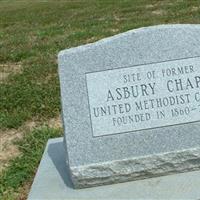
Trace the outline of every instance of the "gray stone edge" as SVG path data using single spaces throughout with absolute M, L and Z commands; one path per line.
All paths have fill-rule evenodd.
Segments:
M 139 28 L 130 30 L 122 33 L 117 34 L 113 36 L 108 37 L 97 41 L 93 43 L 90 43 L 78 46 L 79 47 L 74 47 L 63 50 L 61 50 L 58 54 L 58 60 L 60 60 L 60 58 L 67 54 L 71 54 L 85 51 L 96 46 L 102 45 L 109 42 L 122 37 L 134 34 L 143 32 L 144 31 L 150 31 L 162 29 L 167 29 L 172 28 L 176 29 L 185 28 L 200 28 L 200 25 L 198 24 L 163 24 L 159 25 L 156 25 L 144 27 Z
M 81 166 L 77 167 L 71 167 L 70 169 L 71 173 L 71 177 L 75 188 L 84 188 L 102 185 L 131 181 L 149 178 L 154 177 L 167 175 L 197 170 L 200 169 L 200 148 L 193 148 L 186 150 L 166 153 L 136 158 L 132 158 L 128 159 L 111 161 L 107 162 Z

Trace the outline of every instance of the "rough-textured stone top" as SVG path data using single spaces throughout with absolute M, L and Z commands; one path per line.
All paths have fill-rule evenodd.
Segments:
M 119 128 L 121 134 L 114 134 L 118 131 L 112 129 L 112 128 L 100 120 L 97 123 L 91 116 L 91 106 L 98 101 L 92 102 L 96 93 L 96 97 L 99 101 L 104 87 L 109 86 L 108 78 L 103 79 L 100 86 L 97 72 L 104 71 L 106 78 L 107 74 L 106 71 L 111 71 L 127 69 L 140 71 L 139 65 L 145 65 L 151 69 L 157 66 L 146 65 L 150 63 L 160 63 L 173 60 L 187 60 L 174 64 L 178 65 L 185 62 L 189 65 L 187 58 L 196 57 L 200 56 L 200 25 L 161 25 L 133 30 L 86 45 L 61 51 L 58 56 L 63 120 L 65 140 L 64 144 L 66 148 L 66 159 L 71 172 L 71 176 L 75 187 L 86 187 L 108 183 L 121 182 L 143 178 L 196 169 L 200 166 L 199 156 L 200 138 L 200 122 L 186 124 L 179 120 L 171 126 L 163 126 L 159 127 L 155 125 L 152 130 L 148 128 L 151 124 L 145 124 L 145 130 L 141 130 L 142 123 L 137 129 L 131 131 L 130 127 L 122 130 Z M 94 76 L 90 77 L 90 73 L 95 73 Z M 191 117 L 185 120 L 192 121 Z M 194 62 L 198 64 L 198 59 Z M 163 65 L 158 64 L 158 67 Z

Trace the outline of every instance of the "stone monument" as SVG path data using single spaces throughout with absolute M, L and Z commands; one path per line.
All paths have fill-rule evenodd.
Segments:
M 133 30 L 89 44 L 61 51 L 58 56 L 59 72 L 61 91 L 62 112 L 64 131 L 64 146 L 61 138 L 48 141 L 48 143 L 29 196 L 29 200 L 42 199 L 129 199 L 137 198 L 166 199 L 200 199 L 199 189 L 200 185 L 200 129 L 200 25 L 160 25 Z M 101 187 L 93 187 L 93 186 L 105 185 Z M 79 188 L 86 188 L 81 190 L 74 190 Z M 147 179 L 153 177 L 157 178 Z
M 66 161 L 71 175 L 71 179 L 75 188 L 81 188 L 130 181 L 199 169 L 200 165 L 200 40 L 200 25 L 161 25 L 133 30 L 90 44 L 60 51 L 58 58 L 64 131 L 64 143 L 66 151 Z

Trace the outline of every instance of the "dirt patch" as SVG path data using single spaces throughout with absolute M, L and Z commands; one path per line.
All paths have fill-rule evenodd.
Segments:
M 164 7 L 168 6 L 166 7 L 172 6 L 175 4 L 173 2 L 161 1 L 157 1 L 159 2 L 155 2 L 154 4 L 149 4 L 145 5 L 145 8 L 150 10 L 159 8 Z
M 3 168 L 7 166 L 8 162 L 10 159 L 15 157 L 19 155 L 20 153 L 16 145 L 13 144 L 15 140 L 22 138 L 22 132 L 18 131 L 20 130 L 11 129 L 11 130 L 0 131 L 0 173 Z
M 114 20 L 118 22 L 121 21 L 120 17 L 118 15 L 114 14 L 113 19 L 114 17 Z
M 88 43 L 92 43 L 98 40 L 99 38 L 94 36 L 92 37 L 91 37 L 86 40 L 86 45 Z
M 37 127 L 41 126 L 46 125 L 51 128 L 59 129 L 62 128 L 62 123 L 61 116 L 59 115 L 56 117 L 48 119 L 50 120 L 44 121 L 43 122 L 36 120 L 38 119 L 31 120 L 33 121 L 28 121 L 24 124 L 23 128 L 24 132 L 27 132 L 32 130 Z M 21 127 L 20 129 L 22 129 Z
M 22 65 L 18 63 L 9 63 L 5 64 L 0 64 L 0 83 L 4 82 L 10 74 L 14 74 L 19 73 L 22 71 Z
M 119 31 L 119 29 L 115 28 L 117 29 L 112 28 L 114 29 L 108 29 L 113 33 L 118 33 Z
M 157 16 L 164 15 L 167 13 L 165 11 L 160 9 L 161 10 L 156 10 L 152 11 L 153 16 L 154 15 L 159 15 Z
M 195 12 L 199 10 L 200 8 L 200 7 L 193 6 L 191 10 L 193 12 Z
M 31 184 L 33 183 L 29 182 L 27 183 L 22 187 L 19 189 L 18 193 L 18 197 L 15 199 L 20 200 L 26 200 L 31 187 Z
M 61 129 L 62 127 L 62 122 L 60 114 L 59 116 L 58 116 L 55 118 L 50 119 L 47 123 L 47 125 L 51 128 Z
M 62 123 L 60 114 L 58 117 L 52 118 L 46 122 L 40 122 L 36 120 L 26 122 L 24 125 L 17 129 L 1 130 L 0 131 L 0 172 L 7 166 L 10 159 L 15 158 L 15 157 L 20 155 L 20 151 L 18 149 L 17 145 L 14 144 L 15 141 L 22 138 L 25 133 L 31 131 L 35 128 L 41 126 L 45 124 L 49 126 L 51 128 L 61 129 L 62 127 Z
M 150 9 L 155 7 L 155 5 L 151 4 L 149 4 L 145 6 L 146 9 Z

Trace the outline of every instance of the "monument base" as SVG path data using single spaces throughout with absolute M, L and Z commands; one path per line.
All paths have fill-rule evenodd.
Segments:
M 64 149 L 63 144 L 63 138 L 58 138 L 54 139 L 50 139 L 47 144 L 46 148 L 39 167 L 30 192 L 29 195 L 28 200 L 74 200 L 98 200 L 102 199 L 111 200 L 122 199 L 126 200 L 137 199 L 200 199 L 200 171 L 196 171 L 154 178 L 136 181 L 104 186 L 82 189 L 77 190 L 73 189 L 72 185 L 70 181 L 65 161 Z

